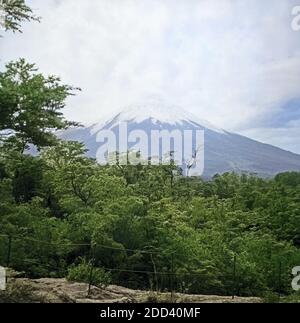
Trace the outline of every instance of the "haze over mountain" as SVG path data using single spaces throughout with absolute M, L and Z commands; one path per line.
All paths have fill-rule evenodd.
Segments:
M 83 142 L 88 150 L 88 156 L 95 158 L 98 150 L 101 145 L 96 139 L 98 132 L 104 130 L 111 130 L 118 139 L 119 133 L 119 127 L 120 123 L 127 123 L 128 133 L 135 130 L 143 130 L 151 138 L 150 134 L 152 130 L 166 130 L 170 131 L 177 130 L 183 131 L 188 130 L 204 130 L 204 171 L 203 176 L 208 178 L 218 173 L 230 172 L 232 171 L 240 173 L 250 173 L 265 177 L 271 177 L 281 172 L 290 171 L 300 171 L 300 155 L 295 154 L 270 145 L 261 143 L 243 136 L 220 129 L 178 107 L 166 105 L 160 102 L 149 102 L 129 106 L 87 127 L 71 129 L 59 133 L 59 137 L 65 140 L 69 140 Z M 194 148 L 195 143 L 193 138 L 192 144 Z M 129 149 L 133 146 L 129 145 Z

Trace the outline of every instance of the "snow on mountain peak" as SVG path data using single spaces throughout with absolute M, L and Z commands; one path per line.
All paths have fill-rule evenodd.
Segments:
M 133 105 L 129 106 L 119 113 L 118 118 L 119 121 L 133 121 L 137 123 L 143 122 L 148 119 L 152 119 L 155 122 L 166 123 L 174 125 L 179 123 L 182 124 L 182 121 L 187 119 L 187 115 L 180 109 L 174 106 L 169 106 L 153 104 L 147 104 L 143 103 L 145 104 Z
M 142 122 L 150 119 L 154 124 L 158 123 L 174 125 L 183 125 L 183 123 L 188 123 L 208 129 L 217 132 L 221 133 L 225 133 L 225 131 L 216 127 L 212 125 L 208 122 L 200 119 L 188 112 L 181 108 L 174 105 L 167 105 L 159 101 L 153 101 L 151 102 L 146 102 L 137 104 L 133 104 L 126 107 L 110 116 L 103 119 L 92 126 L 92 132 L 94 133 L 100 130 L 106 125 L 111 124 L 111 128 L 122 122 L 129 122 L 142 123 Z

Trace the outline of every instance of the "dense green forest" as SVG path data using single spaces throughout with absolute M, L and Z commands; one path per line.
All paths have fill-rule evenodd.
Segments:
M 78 142 L 59 142 L 52 131 L 77 125 L 64 119 L 62 112 L 67 98 L 79 89 L 63 84 L 57 76 L 43 77 L 34 65 L 21 60 L 8 64 L 0 74 L 0 125 L 1 135 L 0 158 L 0 264 L 11 267 L 29 277 L 66 277 L 85 280 L 94 267 L 94 280 L 98 283 L 113 283 L 135 288 L 225 295 L 262 296 L 269 294 L 295 295 L 291 288 L 292 268 L 300 264 L 300 173 L 284 173 L 273 179 L 261 179 L 254 176 L 231 174 L 216 175 L 211 181 L 182 177 L 175 165 L 163 166 L 100 166 L 93 160 L 85 157 L 85 148 Z M 36 19 L 22 1 L 17 1 L 21 6 L 15 12 L 11 9 L 7 29 L 18 31 L 22 20 Z M 39 156 L 29 156 L 25 151 L 31 143 L 40 150 Z
M 134 288 L 172 289 L 192 293 L 255 295 L 262 295 L 268 291 L 284 294 L 291 294 L 291 269 L 300 263 L 300 203 L 300 174 L 294 173 L 282 174 L 270 181 L 244 175 L 228 174 L 217 176 L 210 182 L 173 175 L 175 166 L 100 166 L 94 161 L 84 157 L 84 148 L 78 143 L 60 143 L 50 148 L 44 149 L 38 158 L 10 151 L 1 154 L 0 211 L 1 240 L 1 263 L 5 265 L 11 236 L 10 266 L 19 271 L 23 271 L 30 277 L 65 277 L 71 269 L 84 270 L 92 261 L 94 266 L 102 269 L 105 277 L 114 283 Z

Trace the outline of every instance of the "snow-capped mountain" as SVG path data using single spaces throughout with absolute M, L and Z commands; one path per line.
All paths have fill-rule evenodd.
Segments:
M 167 106 L 158 102 L 150 102 L 129 106 L 87 127 L 82 128 L 70 129 L 59 134 L 59 137 L 65 140 L 71 140 L 83 142 L 88 150 L 88 156 L 95 158 L 101 145 L 97 139 L 99 132 L 104 131 L 110 131 L 114 133 L 117 138 L 123 136 L 120 132 L 119 127 L 121 123 L 126 123 L 128 133 L 141 130 L 151 138 L 151 132 L 166 130 L 170 132 L 176 130 L 183 131 L 204 131 L 204 170 L 203 177 L 209 178 L 218 173 L 230 172 L 233 171 L 241 173 L 252 173 L 266 177 L 273 176 L 278 173 L 288 171 L 300 171 L 300 155 L 295 154 L 266 144 L 261 143 L 240 135 L 228 132 L 222 129 L 215 127 L 208 122 L 198 118 L 180 108 L 173 106 Z M 191 148 L 196 150 L 196 144 L 194 136 L 190 141 Z M 129 151 L 134 145 L 132 144 L 128 146 Z
M 207 121 L 202 119 L 197 118 L 196 116 L 174 105 L 166 105 L 158 101 L 151 100 L 146 103 L 142 103 L 128 106 L 124 108 L 119 111 L 109 115 L 108 115 L 91 126 L 94 126 L 93 132 L 96 132 L 100 129 L 108 125 L 111 129 L 115 126 L 122 122 L 129 122 L 139 124 L 149 120 L 154 124 L 167 124 L 171 126 L 183 126 L 184 124 L 188 124 L 193 127 L 196 126 L 200 126 L 200 127 L 223 133 L 225 131 L 216 127 L 215 127 Z

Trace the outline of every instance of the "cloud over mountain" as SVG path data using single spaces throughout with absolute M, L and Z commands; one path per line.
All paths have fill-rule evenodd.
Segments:
M 153 94 L 171 101 L 225 129 L 251 134 L 256 138 L 273 143 L 274 137 L 280 137 L 283 128 L 289 139 L 288 147 L 283 141 L 274 142 L 279 145 L 300 152 L 299 144 L 300 134 L 296 126 L 280 123 L 269 125 L 274 116 L 292 113 L 284 108 L 293 99 L 295 110 L 300 111 L 300 50 L 299 33 L 292 31 L 291 26 L 293 5 L 299 4 L 297 0 L 247 0 L 243 1 L 225 0 L 178 0 L 100 0 L 96 1 L 74 0 L 31 0 L 27 2 L 44 18 L 40 25 L 30 24 L 25 26 L 23 35 L 6 35 L 1 41 L 1 52 L 5 62 L 22 56 L 39 65 L 44 73 L 61 75 L 65 81 L 82 87 L 83 93 L 69 101 L 68 118 L 84 121 L 90 121 L 106 112 Z

